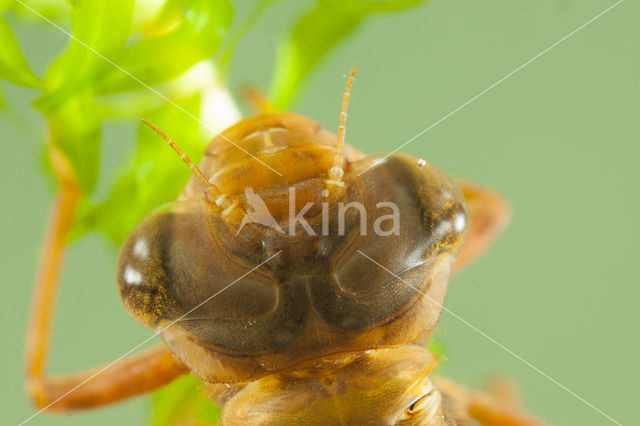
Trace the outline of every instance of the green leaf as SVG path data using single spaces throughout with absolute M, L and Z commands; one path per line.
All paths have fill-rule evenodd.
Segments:
M 438 374 L 443 374 L 444 369 L 445 371 L 447 357 L 448 349 L 444 343 L 438 339 L 431 338 L 426 348 L 435 355 L 440 361 L 439 366 L 438 364 L 437 370 Z
M 144 35 L 153 37 L 159 35 L 169 32 L 174 28 L 181 24 L 183 17 L 183 12 L 187 6 L 188 0 L 168 0 L 164 2 L 160 11 L 150 23 L 149 21 L 143 30 Z
M 379 13 L 384 13 L 408 8 L 421 4 L 422 0 L 371 1 L 365 0 L 343 1 L 339 0 L 320 0 L 316 6 L 307 14 L 302 17 L 285 36 L 278 49 L 274 74 L 270 92 L 271 97 L 279 109 L 285 109 L 292 101 L 300 85 L 310 72 L 324 56 L 342 40 L 356 29 L 368 15 Z
M 40 86 L 41 82 L 31 71 L 25 59 L 10 27 L 2 15 L 0 15 L 0 77 L 15 84 L 31 88 Z
M 45 77 L 45 93 L 35 104 L 43 111 L 48 112 L 59 106 L 76 93 L 85 89 L 100 79 L 102 74 L 114 68 L 114 64 L 108 63 L 124 48 L 130 33 L 133 10 L 133 2 L 129 0 L 75 0 L 71 14 L 72 30 L 73 37 L 67 50 L 50 68 Z
M 137 152 L 120 173 L 111 191 L 103 202 L 92 205 L 85 205 L 79 213 L 79 217 L 75 224 L 74 238 L 94 230 L 98 230 L 104 233 L 117 244 L 121 243 L 133 227 L 153 209 L 163 204 L 176 200 L 190 176 L 189 170 L 171 148 L 155 133 L 145 125 L 140 124 L 138 135 Z M 174 140 L 194 161 L 198 161 L 204 150 L 205 143 L 199 138 L 199 122 L 171 104 L 166 103 L 143 117 L 155 124 Z M 186 99 L 173 99 L 177 104 L 195 116 L 199 116 L 200 103 L 200 95 L 194 95 Z
M 207 397 L 203 392 L 205 385 L 201 380 L 194 376 L 189 375 L 180 378 L 156 392 L 153 396 L 153 403 L 151 413 L 147 423 L 150 426 L 173 426 L 179 424 L 187 423 L 190 421 L 199 421 L 208 424 L 216 424 L 220 416 L 221 411 L 210 398 Z
M 54 111 L 48 115 L 49 133 L 50 142 L 64 154 L 77 178 L 84 193 L 89 195 L 93 190 L 97 180 L 99 168 L 100 142 L 101 133 L 100 120 L 96 111 L 96 106 L 91 93 L 86 91 L 74 96 Z
M 195 0 L 184 3 L 184 0 L 169 0 L 160 14 L 155 25 L 148 30 L 152 35 L 144 38 L 125 50 L 115 60 L 127 73 L 113 68 L 105 77 L 98 88 L 100 95 L 139 89 L 143 87 L 139 80 L 150 86 L 166 82 L 178 76 L 197 63 L 212 56 L 218 48 L 231 23 L 232 11 L 230 0 Z M 182 18 L 176 22 L 177 17 Z
M 428 349 L 435 355 L 440 359 L 444 358 L 446 353 L 446 349 L 443 343 L 439 340 L 437 340 L 432 338 L 429 342 L 427 346 Z

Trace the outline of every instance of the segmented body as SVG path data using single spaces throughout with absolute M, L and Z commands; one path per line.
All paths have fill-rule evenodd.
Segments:
M 455 257 L 467 233 L 465 202 L 458 188 L 430 163 L 405 155 L 365 157 L 351 148 L 346 149 L 343 184 L 334 190 L 326 184 L 337 151 L 336 137 L 310 120 L 293 114 L 264 114 L 238 123 L 211 143 L 198 169 L 219 192 L 215 200 L 207 199 L 203 180 L 193 177 L 173 209 L 151 216 L 134 230 L 120 252 L 118 279 L 122 300 L 133 316 L 151 329 L 162 329 L 161 336 L 173 353 L 195 373 L 209 383 L 254 382 L 232 399 L 234 405 L 248 397 L 253 411 L 258 404 L 250 388 L 267 386 L 274 392 L 283 383 L 290 387 L 301 381 L 281 378 L 298 374 L 318 376 L 317 363 L 323 365 L 324 376 L 339 382 L 347 379 L 335 370 L 337 365 L 352 365 L 351 380 L 359 381 L 355 365 L 376 365 L 381 375 L 409 368 L 421 388 L 431 386 L 427 376 L 437 363 L 427 350 L 413 345 L 427 337 L 439 318 Z M 246 221 L 247 215 L 269 215 L 274 224 L 264 220 Z M 411 366 L 399 361 L 406 352 L 415 358 Z M 372 258 L 394 274 L 386 273 L 371 262 Z M 326 386 L 322 379 L 313 386 Z

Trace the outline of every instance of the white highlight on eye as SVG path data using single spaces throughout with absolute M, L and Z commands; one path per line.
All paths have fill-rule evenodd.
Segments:
M 124 278 L 127 284 L 132 285 L 137 285 L 141 284 L 142 280 L 142 274 L 135 269 L 129 265 L 125 268 L 124 277 Z
M 459 232 L 463 231 L 466 225 L 466 218 L 464 214 L 460 213 L 459 213 L 456 218 L 454 223 L 454 227 L 457 232 Z
M 149 247 L 148 243 L 146 239 L 139 239 L 135 244 L 133 250 L 133 254 L 138 257 L 142 259 L 147 259 L 149 255 Z

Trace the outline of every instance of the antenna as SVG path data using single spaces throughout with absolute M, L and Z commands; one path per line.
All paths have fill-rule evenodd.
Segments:
M 347 111 L 349 103 L 351 89 L 356 71 L 358 67 L 358 63 L 356 63 L 349 76 L 345 92 L 343 96 L 342 106 L 340 115 L 337 139 L 337 152 L 335 157 L 333 166 L 329 171 L 329 177 L 327 183 L 341 187 L 345 185 L 342 179 L 344 172 L 342 167 L 344 159 L 343 148 L 345 138 L 346 128 Z
M 148 121 L 142 118 L 142 122 L 163 138 L 167 143 L 180 157 L 184 163 L 188 166 L 192 173 L 206 188 L 207 194 L 211 195 L 214 200 L 222 195 L 220 189 L 212 183 L 210 183 L 203 173 L 192 161 L 187 154 L 182 151 L 175 142 L 170 139 L 164 132 Z

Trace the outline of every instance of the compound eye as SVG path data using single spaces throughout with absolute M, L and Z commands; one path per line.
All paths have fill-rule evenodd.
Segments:
M 397 155 L 385 159 L 360 176 L 351 177 L 350 188 L 363 188 L 358 192 L 352 189 L 350 201 L 362 203 L 364 214 L 355 209 L 350 210 L 344 219 L 347 237 L 335 244 L 344 244 L 333 249 L 335 254 L 326 268 L 331 274 L 318 274 L 311 278 L 312 300 L 321 316 L 328 324 L 343 330 L 360 330 L 400 319 L 407 325 L 412 321 L 421 321 L 408 315 L 408 310 L 413 309 L 425 322 L 419 326 L 427 329 L 435 325 L 441 308 L 453 260 L 466 235 L 467 223 L 464 197 L 447 177 L 433 166 L 423 165 L 413 157 Z M 375 157 L 362 161 L 376 164 Z
M 207 346 L 246 353 L 252 353 L 276 349 L 292 342 L 304 329 L 306 309 L 303 289 L 282 283 L 268 271 L 268 267 L 255 268 L 264 258 L 259 250 L 257 254 L 244 246 L 232 251 L 220 241 L 233 241 L 220 218 L 200 205 L 187 203 L 176 203 L 172 211 L 153 214 L 132 231 L 122 248 L 118 262 L 117 282 L 122 302 L 133 317 L 149 328 L 161 331 L 164 339 L 177 335 L 184 335 Z
M 169 320 L 175 315 L 175 302 L 172 296 L 172 288 L 168 285 L 169 277 L 166 268 L 166 248 L 172 238 L 173 223 L 174 213 L 167 211 L 163 211 L 149 217 L 134 229 L 121 249 L 118 261 L 117 276 L 117 284 L 121 300 L 131 315 L 143 324 L 152 329 L 160 326 L 164 319 Z

